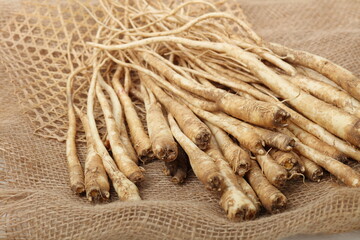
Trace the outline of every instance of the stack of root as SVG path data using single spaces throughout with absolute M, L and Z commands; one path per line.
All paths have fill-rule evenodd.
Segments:
M 360 161 L 360 80 L 350 72 L 326 59 L 306 52 L 294 50 L 278 44 L 267 42 L 255 33 L 243 14 L 236 17 L 218 10 L 218 6 L 205 1 L 191 1 L 171 7 L 159 1 L 134 0 L 130 1 L 99 0 L 106 14 L 103 20 L 90 13 L 99 25 L 95 41 L 86 43 L 91 57 L 86 60 L 69 45 L 68 53 L 72 71 L 68 79 L 67 92 L 69 127 L 67 138 L 67 151 L 71 188 L 76 193 L 85 192 L 89 201 L 101 201 L 109 198 L 110 180 L 121 201 L 141 200 L 137 184 L 144 180 L 145 169 L 137 164 L 153 160 L 164 161 L 164 173 L 171 176 L 171 181 L 178 185 L 184 182 L 190 169 L 209 191 L 220 192 L 220 205 L 231 220 L 247 220 L 255 218 L 262 208 L 274 214 L 286 208 L 287 198 L 279 189 L 291 184 L 292 179 L 305 177 L 311 181 L 320 181 L 325 169 L 347 186 L 356 187 L 360 185 L 360 174 L 343 162 L 347 159 Z M 76 92 L 72 91 L 74 77 L 79 74 L 87 76 L 90 82 L 86 106 L 75 106 Z M 87 155 L 84 168 L 80 164 L 76 151 L 76 115 L 80 119 L 86 133 Z M 94 116 L 94 106 L 99 102 L 106 125 L 107 135 L 101 138 Z M 141 102 L 143 107 L 140 114 L 134 100 Z M 232 24 L 236 24 L 239 31 L 233 32 Z M 76 68 L 71 65 L 72 60 L 76 62 Z

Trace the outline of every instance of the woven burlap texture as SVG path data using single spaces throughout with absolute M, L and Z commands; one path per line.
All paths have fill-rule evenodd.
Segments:
M 332 233 L 360 229 L 360 189 L 351 189 L 340 184 L 330 176 L 320 183 L 291 182 L 282 190 L 289 200 L 289 206 L 285 212 L 274 215 L 263 214 L 256 220 L 238 223 L 228 221 L 218 204 L 219 196 L 207 191 L 193 175 L 182 186 L 174 185 L 162 172 L 162 163 L 156 161 L 146 165 L 146 180 L 140 187 L 143 202 L 119 202 L 114 193 L 109 203 L 91 204 L 83 197 L 75 196 L 69 188 L 64 139 L 66 131 L 65 92 L 65 79 L 69 72 L 66 62 L 67 34 L 74 34 L 74 42 L 78 51 L 82 51 L 82 41 L 91 40 L 96 24 L 83 9 L 68 2 L 37 1 L 17 3 L 10 1 L 0 1 L 0 62 L 0 239 L 191 239 L 274 239 L 301 233 Z M 303 49 L 328 58 L 359 75 L 360 71 L 360 0 L 242 0 L 239 1 L 255 30 L 267 40 L 281 43 L 294 48 Z M 225 11 L 236 11 L 236 5 L 232 5 Z M 360 170 L 360 165 L 352 163 L 355 169 Z

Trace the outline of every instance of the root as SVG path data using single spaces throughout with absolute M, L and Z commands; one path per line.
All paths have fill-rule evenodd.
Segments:
M 195 174 L 198 178 L 205 186 L 207 189 L 217 191 L 221 190 L 221 186 L 223 179 L 220 173 L 218 167 L 215 165 L 214 160 L 205 153 L 198 148 L 192 141 L 183 134 L 171 114 L 169 114 L 168 119 L 171 130 L 174 136 L 177 141 L 188 155 L 191 166 Z

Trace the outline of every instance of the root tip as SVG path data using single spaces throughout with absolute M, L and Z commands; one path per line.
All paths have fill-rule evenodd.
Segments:
M 139 183 L 143 181 L 144 181 L 144 176 L 142 171 L 140 170 L 138 171 L 137 171 L 133 173 L 129 176 L 129 180 L 135 183 Z
M 287 124 L 288 119 L 292 116 L 284 110 L 282 109 L 281 109 L 277 111 L 274 117 L 274 125 L 278 127 L 285 127 L 289 124 Z
M 71 188 L 72 190 L 75 194 L 80 194 L 84 192 L 85 192 L 85 187 L 83 183 L 77 183 L 73 185 L 72 186 Z
M 107 199 L 110 197 L 110 193 L 106 191 L 104 194 Z
M 258 153 L 259 155 L 263 155 L 267 152 L 263 149 L 259 149 L 261 150 L 258 150 Z

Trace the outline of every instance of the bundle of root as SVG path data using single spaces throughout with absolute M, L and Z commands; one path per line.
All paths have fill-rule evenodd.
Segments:
M 85 192 L 90 202 L 109 199 L 110 179 L 121 201 L 141 200 L 137 185 L 143 181 L 147 162 L 156 160 L 165 162 L 164 172 L 176 184 L 184 183 L 191 169 L 206 189 L 220 193 L 219 203 L 230 220 L 251 220 L 264 208 L 273 214 L 286 209 L 287 198 L 278 188 L 285 188 L 300 176 L 315 182 L 320 181 L 324 171 L 328 171 L 346 185 L 357 188 L 360 184 L 360 174 L 342 161 L 347 158 L 360 161 L 360 80 L 350 72 L 326 59 L 309 53 L 292 49 L 264 40 L 253 31 L 244 14 L 236 16 L 219 11 L 219 6 L 202 0 L 186 2 L 171 8 L 161 1 L 132 0 L 122 1 L 99 0 L 106 17 L 99 20 L 82 2 L 78 4 L 87 9 L 98 25 L 98 29 L 95 40 L 86 43 L 90 56 L 86 61 L 69 45 L 68 49 L 69 61 L 72 70 L 67 83 L 67 96 L 69 123 L 66 148 L 71 188 L 77 194 Z M 83 172 L 76 150 L 76 115 L 80 118 L 86 133 L 87 155 Z M 72 89 L 74 80 L 77 74 L 88 74 L 89 84 L 86 106 L 75 106 L 77 95 Z M 100 136 L 94 113 L 95 104 L 101 108 L 107 132 L 105 139 Z M 235 23 L 240 30 L 236 32 L 229 28 L 230 23 Z M 142 103 L 142 112 L 134 101 Z M 199 5 L 207 11 L 197 11 Z M 77 64 L 76 70 L 72 64 L 74 58 Z

